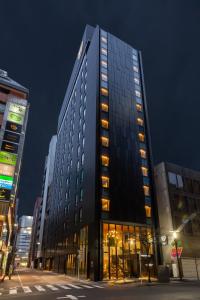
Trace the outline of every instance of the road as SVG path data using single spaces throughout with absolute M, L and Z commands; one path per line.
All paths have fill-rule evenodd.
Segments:
M 49 272 L 22 270 L 24 271 L 19 271 L 17 275 L 13 276 L 12 280 L 7 279 L 4 283 L 0 283 L 0 299 L 10 299 L 27 300 L 28 296 L 32 300 L 56 300 L 69 299 L 76 300 L 80 299 L 91 300 L 149 300 L 167 300 L 171 299 L 176 300 L 200 300 L 200 282 L 173 283 L 164 285 L 142 286 L 133 283 L 116 285 L 110 285 L 106 283 L 78 280 L 62 275 Z

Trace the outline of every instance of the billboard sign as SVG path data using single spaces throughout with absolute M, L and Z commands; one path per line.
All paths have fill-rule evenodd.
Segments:
M 0 189 L 0 201 L 9 201 L 10 199 L 10 197 L 11 191 L 7 189 L 1 188 Z
M 171 250 L 171 258 L 173 259 L 177 257 L 177 255 L 180 259 L 183 249 L 183 247 L 177 247 L 177 250 L 174 246 Z
M 8 176 L 14 176 L 15 168 L 14 166 L 1 163 L 0 164 L 0 174 Z
M 17 156 L 14 154 L 9 153 L 2 151 L 0 151 L 0 163 L 3 163 L 15 166 L 17 161 Z
M 9 110 L 7 120 L 21 125 L 23 124 L 24 116 L 13 112 L 11 112 Z
M 19 114 L 24 116 L 25 115 L 26 107 L 15 103 L 10 103 L 9 110 L 10 111 L 14 113 Z
M 5 130 L 3 139 L 7 141 L 14 142 L 12 143 L 16 143 L 18 144 L 20 139 L 20 135 L 13 132 L 6 131 Z
M 10 176 L 0 175 L 0 188 L 3 188 L 11 190 L 12 188 L 13 181 L 13 177 Z
M 11 132 L 21 133 L 22 129 L 22 126 L 18 124 L 17 124 L 7 121 L 6 124 L 6 130 L 13 131 Z
M 18 146 L 19 145 L 15 144 L 9 142 L 3 141 L 2 144 L 1 150 L 8 152 L 17 154 L 18 150 Z

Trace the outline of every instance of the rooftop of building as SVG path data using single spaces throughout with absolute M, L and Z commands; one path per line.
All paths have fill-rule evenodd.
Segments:
M 27 94 L 29 93 L 29 90 L 20 84 L 9 77 L 7 71 L 0 69 L 0 84 L 10 87 L 23 92 Z

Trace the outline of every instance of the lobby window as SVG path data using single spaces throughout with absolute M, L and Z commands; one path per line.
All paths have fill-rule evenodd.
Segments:
M 140 149 L 139 152 L 140 152 L 140 156 L 144 159 L 148 158 L 147 157 L 146 152 L 144 149 Z
M 102 187 L 107 188 L 109 188 L 109 177 L 105 176 L 101 176 L 102 182 Z
M 105 112 L 108 112 L 108 104 L 104 103 L 101 103 L 101 110 Z
M 134 78 L 134 82 L 138 85 L 140 84 L 140 82 L 138 78 Z
M 101 78 L 102 80 L 107 82 L 108 80 L 108 79 L 107 75 L 102 73 L 101 76 Z
M 101 142 L 102 146 L 107 147 L 109 146 L 109 138 L 102 136 L 101 138 Z
M 136 54 L 132 54 L 133 60 L 137 61 L 138 59 L 137 60 L 137 55 Z
M 107 167 L 108 165 L 109 167 L 109 157 L 104 155 L 101 155 L 101 161 L 102 165 Z
M 142 172 L 143 176 L 148 176 L 148 168 L 144 167 L 141 167 Z
M 101 41 L 106 44 L 107 44 L 107 38 L 102 36 L 101 37 Z
M 103 198 L 101 200 L 101 205 L 102 211 L 109 211 L 110 209 L 110 200 Z
M 144 185 L 143 188 L 145 197 L 146 196 L 150 196 L 150 190 L 149 186 Z
M 101 48 L 101 52 L 102 54 L 107 56 L 107 50 L 105 48 Z
M 140 118 L 137 118 L 137 124 L 141 126 L 144 126 L 144 120 Z
M 142 105 L 140 104 L 136 104 L 136 108 L 138 112 L 139 111 L 142 112 Z
M 108 129 L 109 125 L 109 122 L 107 120 L 103 119 L 101 119 L 101 126 L 106 129 Z
M 139 133 L 138 135 L 139 139 L 140 142 L 144 142 L 145 140 L 145 135 L 143 133 Z
M 105 68 L 107 68 L 107 62 L 103 60 L 101 60 L 101 65 Z
M 145 206 L 146 217 L 151 218 L 151 207 L 146 205 Z
M 133 70 L 138 73 L 139 71 L 138 67 L 137 66 L 133 66 Z
M 135 89 L 135 94 L 137 97 L 141 97 L 141 95 L 140 91 L 136 90 Z
M 101 88 L 101 94 L 105 96 L 108 96 L 108 89 L 106 88 Z

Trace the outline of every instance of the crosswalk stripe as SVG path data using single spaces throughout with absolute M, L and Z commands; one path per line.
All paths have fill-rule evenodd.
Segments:
M 58 288 L 52 285 L 45 285 L 52 290 L 55 290 L 53 291 L 58 290 Z
M 87 285 L 85 285 L 81 284 L 81 286 L 89 289 L 94 288 L 94 287 Z
M 83 288 L 72 284 L 69 284 L 67 285 L 76 289 L 81 289 Z
M 23 286 L 24 293 L 32 293 L 32 290 L 27 286 Z
M 60 287 L 64 289 L 71 289 L 71 288 L 65 285 L 57 285 Z
M 95 285 L 93 285 L 94 287 L 99 288 L 105 288 L 103 286 Z
M 39 291 L 45 291 L 45 290 L 42 286 L 38 285 L 35 285 L 35 288 Z
M 17 294 L 17 289 L 15 288 L 14 290 L 13 288 L 9 290 L 9 294 L 13 294 L 11 295 L 16 294 Z

